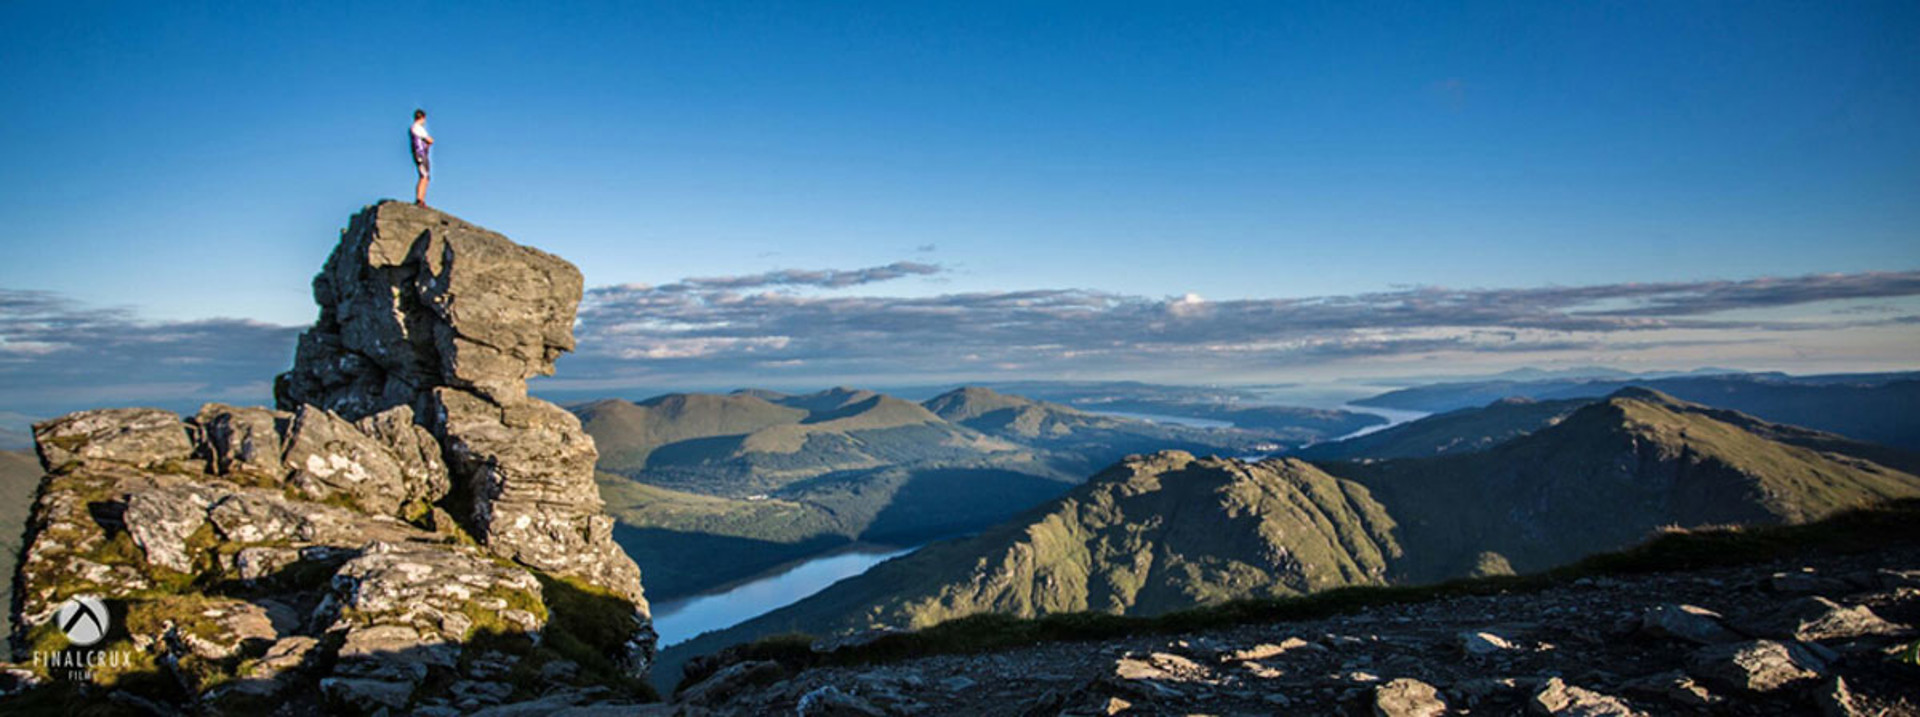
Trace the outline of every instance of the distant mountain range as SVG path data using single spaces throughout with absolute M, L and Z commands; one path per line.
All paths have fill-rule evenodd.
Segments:
M 1692 376 L 1655 379 L 1563 379 L 1532 381 L 1487 381 L 1437 384 L 1392 391 L 1353 403 L 1364 406 L 1440 412 L 1480 406 L 1502 398 L 1523 397 L 1539 400 L 1600 397 L 1631 385 L 1648 387 L 1687 400 L 1745 412 L 1767 420 L 1812 428 L 1911 450 L 1920 450 L 1920 372 L 1797 376 L 1774 373 Z
M 1914 466 L 1911 456 L 1900 451 L 1692 403 L 1646 389 L 1625 389 L 1599 401 L 1553 405 L 1512 402 L 1483 409 L 1490 416 L 1454 415 L 1431 418 L 1435 425 L 1498 430 L 1510 440 L 1437 440 L 1433 425 L 1408 429 L 1390 450 L 1426 454 L 1436 445 L 1476 447 L 1430 457 L 1313 464 L 1290 458 L 1251 463 L 1171 452 L 1129 459 L 1054 500 L 969 538 L 936 544 L 888 562 L 793 605 L 665 651 L 663 665 L 755 637 L 793 631 L 830 635 L 880 628 L 913 628 L 983 611 L 1027 615 L 1084 610 L 1143 615 L 1237 598 L 1300 593 L 1343 585 L 1420 582 L 1491 572 L 1538 570 L 1636 542 L 1665 525 L 1805 522 L 1849 507 L 1920 495 L 1920 478 L 1876 461 Z
M 856 540 L 910 544 L 977 530 L 1060 494 L 1086 476 L 1129 454 L 1171 449 L 1230 455 L 1279 450 L 1300 441 L 1329 438 L 1381 420 L 1361 413 L 1278 408 L 1257 418 L 1266 428 L 1198 428 L 1104 415 L 968 386 L 918 404 L 871 391 L 843 388 L 798 395 L 753 389 L 721 394 L 668 394 L 643 401 L 603 400 L 572 407 L 599 446 L 602 491 L 618 521 L 615 536 L 643 568 L 650 593 L 663 599 L 704 589 Z M 1298 411 L 1298 423 L 1285 422 L 1289 411 Z
M 1377 415 L 1340 410 L 1276 405 L 1256 387 L 1181 386 L 1124 381 L 1024 381 L 987 385 L 991 389 L 1061 404 L 1088 411 L 1157 415 L 1229 423 L 1238 428 L 1270 432 L 1272 439 L 1288 444 L 1304 444 L 1344 435 L 1387 422 Z

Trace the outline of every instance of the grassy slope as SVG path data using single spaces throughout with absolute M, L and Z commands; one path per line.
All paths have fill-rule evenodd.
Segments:
M 1392 536 L 1393 522 L 1361 485 L 1331 477 L 1303 461 L 1278 461 L 1255 464 L 1170 453 L 1132 460 L 1102 473 L 1061 498 L 974 537 L 931 545 L 913 554 L 887 562 L 798 603 L 725 631 L 708 634 L 663 653 L 666 675 L 684 658 L 765 635 L 796 631 L 825 634 L 876 627 L 923 627 L 958 617 L 986 613 L 1028 616 L 1091 610 L 1119 614 L 1147 615 L 1238 598 L 1296 595 L 1346 585 L 1381 583 L 1400 548 Z
M 575 409 L 587 431 L 595 437 L 601 456 L 599 465 L 602 469 L 622 473 L 643 470 L 653 451 L 661 446 L 692 439 L 745 434 L 772 426 L 799 422 L 808 415 L 804 411 L 771 403 L 749 395 L 671 394 L 636 403 L 620 400 L 603 400 Z
M 1523 573 L 1563 564 L 1585 555 L 1632 544 L 1659 526 L 1799 522 L 1880 500 L 1920 496 L 1920 478 L 1850 456 L 1769 440 L 1768 435 L 1802 440 L 1814 433 L 1762 423 L 1711 409 L 1650 392 L 1631 389 L 1581 409 L 1554 426 L 1479 453 L 1363 464 L 1329 464 L 1327 470 L 1365 483 L 1402 525 L 1402 542 L 1412 548 L 1396 574 L 1418 583 L 1466 574 L 1488 551 L 1497 552 Z
M 1591 401 L 1577 399 L 1545 402 L 1537 402 L 1525 399 L 1509 399 L 1495 402 L 1484 407 L 1459 410 L 1431 416 L 1353 439 L 1310 446 L 1292 454 L 1307 460 L 1338 460 L 1412 458 L 1478 451 L 1554 424 L 1576 409 Z
M 0 451 L 0 596 L 6 599 L 5 605 L 11 605 L 11 594 L 16 562 L 23 547 L 22 542 L 28 516 L 42 473 L 38 460 L 33 454 L 11 451 Z M 10 634 L 10 609 L 0 609 L 0 634 Z

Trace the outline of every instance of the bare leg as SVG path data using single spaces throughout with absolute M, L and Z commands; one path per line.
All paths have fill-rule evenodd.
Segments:
M 416 185 L 416 205 L 425 207 L 426 205 L 424 200 L 429 182 L 429 177 L 425 172 L 421 172 Z

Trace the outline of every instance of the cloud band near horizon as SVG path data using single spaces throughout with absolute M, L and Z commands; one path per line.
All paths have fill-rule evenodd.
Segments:
M 1790 371 L 1795 360 L 1881 365 L 1903 362 L 1920 338 L 1920 271 L 1825 274 L 1743 280 L 1474 289 L 1425 286 L 1340 296 L 1209 301 L 1195 295 L 1157 298 L 1072 289 L 953 293 L 921 297 L 844 294 L 835 290 L 943 273 L 938 265 L 906 261 L 863 269 L 785 270 L 744 276 L 691 278 L 670 284 L 605 286 L 588 290 L 577 322 L 578 355 L 564 360 L 550 385 L 574 390 L 919 381 L 1081 377 L 1222 383 L 1304 373 L 1331 377 L 1366 362 L 1457 361 L 1471 369 L 1553 359 L 1605 364 L 1609 356 L 1680 365 L 1758 363 Z M 148 323 L 131 310 L 92 308 L 53 293 L 0 289 L 0 410 L 43 414 L 91 406 L 211 400 L 265 402 L 273 375 L 287 367 L 299 328 L 235 319 Z

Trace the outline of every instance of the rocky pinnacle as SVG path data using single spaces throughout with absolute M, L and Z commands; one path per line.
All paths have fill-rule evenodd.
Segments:
M 276 380 L 276 402 L 286 411 L 308 403 L 354 421 L 405 405 L 438 440 L 453 481 L 449 504 L 459 506 L 472 535 L 494 554 L 543 571 L 580 578 L 631 600 L 646 612 L 637 566 L 611 541 L 611 520 L 605 513 L 592 475 L 598 451 L 575 417 L 551 403 L 527 396 L 527 379 L 553 373 L 555 358 L 574 347 L 572 326 L 582 293 L 582 276 L 570 262 L 434 210 L 388 200 L 355 215 L 312 288 L 321 316 L 300 338 L 293 367 Z

